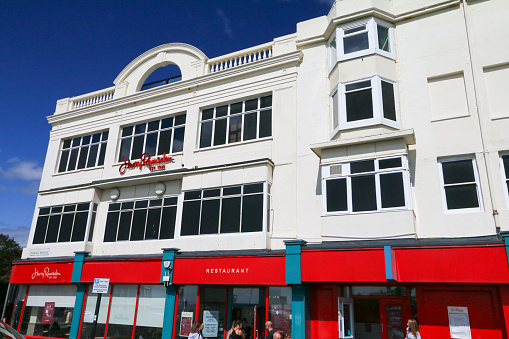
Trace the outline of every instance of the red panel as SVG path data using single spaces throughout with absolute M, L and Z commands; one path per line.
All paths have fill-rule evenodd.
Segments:
M 19 284 L 24 283 L 32 284 L 63 283 L 70 283 L 72 275 L 73 265 L 73 261 L 60 261 L 60 262 L 16 263 L 13 265 L 9 283 Z
M 509 286 L 507 285 L 500 285 L 500 293 L 503 311 L 503 320 L 506 326 L 505 332 L 506 332 L 505 338 L 509 337 L 509 327 L 508 329 L 509 323 Z
M 231 284 L 246 285 L 285 285 L 285 256 L 279 256 L 235 257 L 223 257 L 219 258 L 215 257 L 186 258 L 182 257 L 177 258 L 174 263 L 173 282 L 177 284 L 208 284 L 227 285 Z
M 111 283 L 160 283 L 161 269 L 162 262 L 160 258 L 156 259 L 134 260 L 87 260 L 83 266 L 83 269 L 81 277 L 81 282 L 93 282 L 93 278 L 109 278 Z
M 509 283 L 509 267 L 505 247 L 496 245 L 498 246 L 460 247 L 408 248 L 395 248 L 395 255 L 398 273 L 398 281 L 403 282 L 434 282 L 489 283 Z M 424 264 L 426 269 L 422 269 Z
M 301 255 L 302 275 L 302 281 L 308 281 L 331 282 L 333 281 L 342 282 L 386 282 L 384 255 L 383 249 L 371 249 L 353 250 L 349 249 L 347 250 L 317 251 L 303 251 Z
M 447 306 L 452 306 L 467 307 L 472 337 L 472 339 L 495 339 L 506 338 L 505 333 L 505 328 L 500 314 L 502 310 L 494 289 L 485 288 L 473 289 L 458 288 L 457 286 L 453 288 L 428 288 L 418 289 L 417 292 L 421 296 L 418 300 L 418 310 L 420 325 L 420 330 L 423 338 L 450 338 L 450 333 Z
M 337 285 L 325 285 L 323 286 L 315 286 L 312 288 L 311 309 L 311 338 L 322 338 L 326 337 L 331 338 L 339 338 L 338 327 L 338 295 L 337 293 L 338 289 Z

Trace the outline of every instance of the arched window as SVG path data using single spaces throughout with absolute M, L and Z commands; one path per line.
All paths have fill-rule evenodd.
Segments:
M 149 75 L 142 86 L 141 91 L 175 82 L 182 80 L 181 71 L 179 67 L 175 64 L 171 64 L 166 66 L 158 68 Z

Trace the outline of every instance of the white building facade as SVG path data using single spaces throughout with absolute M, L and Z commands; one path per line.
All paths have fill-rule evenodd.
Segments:
M 509 64 L 509 36 L 502 22 L 509 14 L 509 2 L 502 0 L 390 0 L 337 0 L 327 15 L 297 24 L 297 33 L 277 38 L 269 43 L 211 59 L 192 45 L 171 43 L 148 50 L 125 67 L 108 89 L 58 101 L 55 113 L 48 117 L 52 130 L 28 244 L 13 270 L 9 295 L 11 324 L 27 337 L 84 338 L 187 338 L 192 321 L 204 322 L 204 338 L 225 337 L 233 321 L 247 319 L 248 337 L 265 338 L 264 322 L 271 320 L 278 331 L 291 333 L 294 338 L 404 338 L 407 318 L 418 317 L 423 338 L 508 338 L 509 315 L 509 133 Z M 181 77 L 164 85 L 145 89 L 144 82 L 154 70 L 172 64 L 179 66 Z M 92 287 L 96 278 L 109 279 L 109 287 L 99 299 Z

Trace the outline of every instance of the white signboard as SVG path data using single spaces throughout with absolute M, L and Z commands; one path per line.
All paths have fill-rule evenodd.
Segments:
M 214 311 L 204 310 L 203 315 L 203 323 L 204 327 L 202 333 L 203 337 L 217 337 L 218 332 L 219 316 L 219 311 Z
M 94 278 L 93 289 L 92 293 L 99 293 L 101 294 L 108 293 L 109 282 L 109 278 Z
M 447 306 L 448 310 L 449 322 L 451 338 L 454 339 L 471 339 L 471 334 L 469 322 L 468 311 L 468 307 L 461 307 Z

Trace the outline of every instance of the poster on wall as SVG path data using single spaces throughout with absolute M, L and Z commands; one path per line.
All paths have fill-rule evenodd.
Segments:
M 181 313 L 180 332 L 180 336 L 184 337 L 188 337 L 190 333 L 193 320 L 193 312 L 183 312 Z
M 448 310 L 449 322 L 451 338 L 454 339 L 471 339 L 471 334 L 468 313 L 468 308 L 464 307 L 448 306 Z
M 55 302 L 46 302 L 44 308 L 44 312 L 43 317 L 41 323 L 44 324 L 52 324 L 53 317 L 54 313 Z
M 203 323 L 204 327 L 202 333 L 203 337 L 217 337 L 218 332 L 219 316 L 219 311 L 214 311 L 204 310 L 203 313 Z

